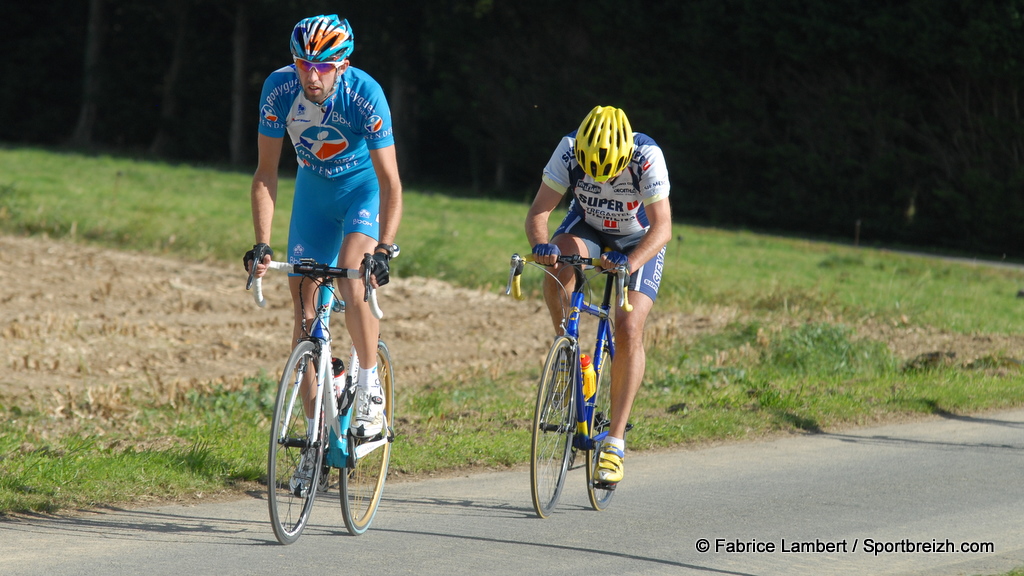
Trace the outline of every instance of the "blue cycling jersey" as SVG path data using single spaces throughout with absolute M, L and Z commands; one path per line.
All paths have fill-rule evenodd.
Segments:
M 343 238 L 350 233 L 362 233 L 376 240 L 379 234 L 379 188 L 369 151 L 394 145 L 394 139 L 389 107 L 381 86 L 364 71 L 350 66 L 336 79 L 337 89 L 322 105 L 306 99 L 293 64 L 276 70 L 265 80 L 261 100 L 259 134 L 282 139 L 287 132 L 293 144 L 299 166 L 288 237 L 288 261 L 294 263 L 303 258 L 312 258 L 320 262 L 336 265 Z
M 394 144 L 394 138 L 390 110 L 381 86 L 365 71 L 349 66 L 344 73 L 338 76 L 336 92 L 321 106 L 305 98 L 294 64 L 274 71 L 265 81 L 260 102 L 261 106 L 259 133 L 270 137 L 282 137 L 287 132 L 294 146 L 300 168 L 326 178 L 346 177 L 355 180 L 374 178 L 374 173 L 368 150 L 383 148 Z

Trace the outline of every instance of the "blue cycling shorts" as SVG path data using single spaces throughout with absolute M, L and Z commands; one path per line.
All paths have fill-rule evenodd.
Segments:
M 583 241 L 589 252 L 588 257 L 599 257 L 605 248 L 629 255 L 646 233 L 646 229 L 638 233 L 622 236 L 607 234 L 588 225 L 581 214 L 570 211 L 553 235 L 568 234 L 577 237 Z M 630 276 L 628 287 L 629 291 L 638 291 L 650 297 L 652 301 L 656 300 L 662 276 L 666 250 L 664 246 L 656 256 L 645 263 Z
M 347 178 L 332 179 L 324 178 L 300 168 L 297 173 L 295 193 L 291 215 L 288 240 L 288 261 L 295 264 L 302 258 L 312 258 L 319 262 L 336 266 L 339 253 L 345 235 L 357 232 L 369 236 L 375 240 L 379 238 L 379 184 L 374 176 L 354 182 Z

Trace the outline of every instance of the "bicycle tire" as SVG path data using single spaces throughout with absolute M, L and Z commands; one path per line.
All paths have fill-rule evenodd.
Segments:
M 294 544 L 307 524 L 318 489 L 292 490 L 290 483 L 292 476 L 299 466 L 304 450 L 314 450 L 318 452 L 318 462 L 323 462 L 325 446 L 323 440 L 323 417 L 319 419 L 321 431 L 311 442 L 307 429 L 308 425 L 299 388 L 307 370 L 312 370 L 315 376 L 318 364 L 317 349 L 313 342 L 306 340 L 296 345 L 288 359 L 280 381 L 274 410 L 269 444 L 267 482 L 269 511 L 274 534 L 282 544 Z M 318 486 L 322 472 L 322 464 L 315 467 L 311 486 Z
M 572 442 L 575 429 L 575 368 L 579 363 L 578 349 L 572 340 L 561 335 L 554 341 L 546 359 L 539 384 L 532 431 L 531 454 L 531 491 L 535 511 L 541 519 L 548 517 L 557 504 L 572 457 Z
M 610 377 L 613 360 L 608 346 L 605 342 L 602 352 L 602 365 L 597 375 L 597 385 L 594 397 L 594 408 L 588 427 L 589 434 L 592 438 L 607 430 L 611 426 Z M 610 489 L 601 487 L 594 482 L 594 476 L 599 456 L 599 446 L 595 445 L 587 454 L 586 476 L 588 496 L 593 510 L 601 511 L 608 507 L 614 493 L 614 488 Z
M 385 427 L 384 432 L 387 436 L 387 442 L 355 461 L 354 466 L 340 470 L 340 481 L 341 505 L 344 522 L 351 535 L 362 535 L 369 527 L 378 509 L 389 469 L 391 446 L 394 435 L 394 374 L 389 350 L 384 342 L 378 341 L 377 366 L 378 374 L 385 397 Z M 348 433 L 350 463 L 354 460 L 357 447 L 365 442 Z

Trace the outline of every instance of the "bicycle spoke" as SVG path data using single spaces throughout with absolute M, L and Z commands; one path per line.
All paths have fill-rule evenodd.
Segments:
M 611 424 L 610 387 L 612 359 L 609 349 L 606 344 L 602 352 L 602 366 L 598 374 L 596 391 L 592 400 L 594 404 L 592 419 L 589 428 L 591 437 L 596 437 L 607 431 Z M 614 494 L 614 486 L 610 489 L 594 483 L 594 478 L 599 456 L 599 445 L 595 445 L 593 449 L 587 452 L 586 480 L 588 491 L 588 495 L 592 508 L 599 511 L 607 507 Z
M 303 409 L 302 384 L 308 368 L 315 375 L 316 358 L 314 343 L 305 340 L 296 346 L 286 364 L 280 383 L 273 417 L 268 456 L 268 471 L 267 475 L 268 503 L 272 526 L 276 537 L 283 544 L 290 544 L 298 539 L 308 520 L 317 491 L 315 487 L 319 481 L 320 465 L 315 466 L 313 477 L 307 480 L 305 485 L 292 481 L 300 467 L 304 453 L 312 451 L 311 456 L 322 462 L 324 445 L 319 440 L 320 435 L 309 438 L 307 419 Z
M 576 358 L 576 348 L 568 338 L 560 337 L 554 343 L 549 353 L 539 384 L 531 447 L 531 489 L 535 510 L 540 517 L 547 517 L 557 504 L 572 454 L 572 440 L 575 420 L 574 365 Z

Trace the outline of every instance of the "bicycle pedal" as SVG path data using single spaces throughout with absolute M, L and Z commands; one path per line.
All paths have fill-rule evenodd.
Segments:
M 617 486 L 617 483 L 608 483 L 604 482 L 594 481 L 592 486 L 596 489 L 606 490 L 610 491 L 614 491 Z
M 352 436 L 355 441 L 356 446 L 360 446 L 366 444 L 378 441 L 385 438 L 384 429 L 382 431 L 373 436 L 365 437 L 354 435 Z

